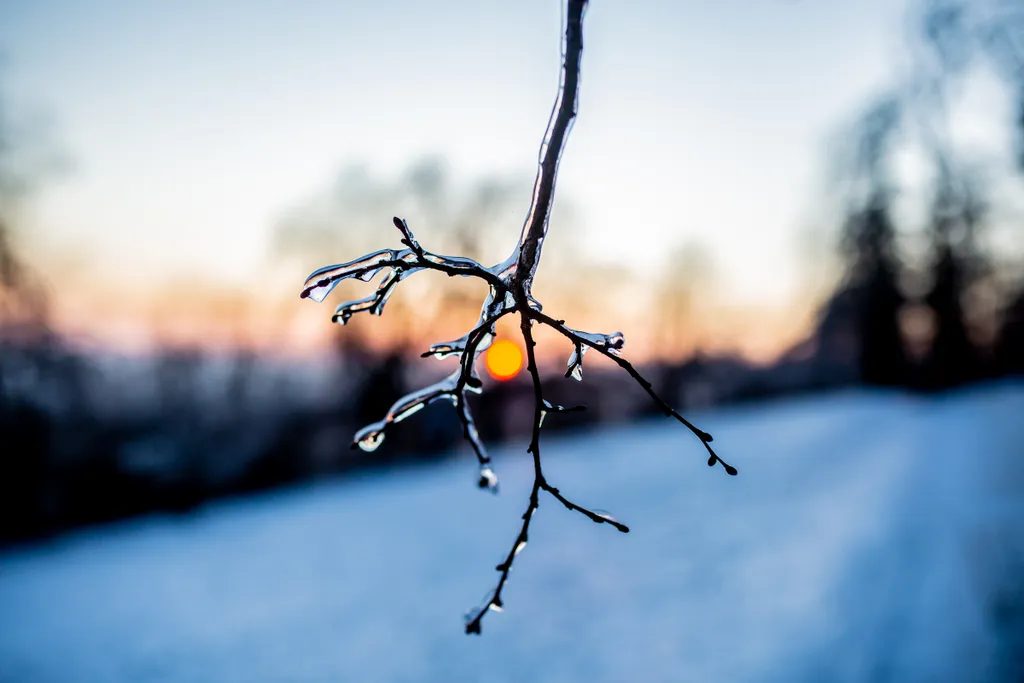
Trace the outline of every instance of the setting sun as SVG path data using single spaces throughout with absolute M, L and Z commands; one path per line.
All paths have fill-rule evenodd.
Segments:
M 523 356 L 519 347 L 513 342 L 506 340 L 498 340 L 486 351 L 486 366 L 489 373 L 496 380 L 507 380 L 517 376 L 523 365 Z

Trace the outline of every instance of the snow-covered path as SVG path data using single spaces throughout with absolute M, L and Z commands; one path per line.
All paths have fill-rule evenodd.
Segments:
M 997 681 L 1011 653 L 1007 634 L 1022 628 L 1024 553 L 1024 388 L 1005 384 L 930 401 L 895 395 L 849 394 L 723 411 L 701 417 L 723 455 L 742 470 L 736 479 L 706 467 L 698 444 L 675 424 L 657 422 L 544 441 L 548 478 L 579 503 L 608 509 L 633 529 L 623 536 L 544 499 L 505 596 L 506 612 L 486 616 L 482 638 L 463 636 L 460 616 L 493 586 L 496 565 L 517 531 L 532 467 L 519 448 L 498 456 L 503 493 L 495 499 L 473 488 L 473 467 L 466 458 L 417 470 L 380 474 L 214 505 L 189 518 L 141 520 L 70 535 L 51 543 L 0 555 L 0 681 L 211 681 L 559 681 Z

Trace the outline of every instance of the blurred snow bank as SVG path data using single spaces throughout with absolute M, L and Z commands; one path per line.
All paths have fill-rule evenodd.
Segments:
M 503 491 L 497 499 L 475 490 L 471 458 L 209 505 L 190 517 L 142 519 L 87 531 L 0 555 L 0 681 L 552 681 L 1019 681 L 1024 669 L 1024 386 L 1003 384 L 932 399 L 856 392 L 710 413 L 697 420 L 716 435 L 716 447 L 742 470 L 736 479 L 705 467 L 699 444 L 671 422 L 659 422 L 544 440 L 547 477 L 580 504 L 608 509 L 634 530 L 623 537 L 543 499 L 530 539 L 506 592 L 506 611 L 486 618 L 482 639 L 463 636 L 460 615 L 493 585 L 495 566 L 516 532 L 531 477 L 529 458 L 517 448 L 498 455 Z

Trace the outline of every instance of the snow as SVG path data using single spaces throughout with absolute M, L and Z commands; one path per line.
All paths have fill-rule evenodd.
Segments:
M 494 586 L 497 565 L 515 536 L 531 481 L 531 464 L 520 444 L 497 450 L 495 466 L 503 481 L 500 497 L 477 491 L 472 455 L 416 469 L 377 473 L 207 506 L 194 516 L 142 519 L 85 531 L 0 555 L 0 682 L 518 681 L 979 681 L 1007 679 L 1022 633 L 1024 594 L 1024 387 L 1004 383 L 935 399 L 857 392 L 718 411 L 695 417 L 716 436 L 715 446 L 741 470 L 737 478 L 706 466 L 701 445 L 681 427 L 664 420 L 543 440 L 547 478 L 578 503 L 609 510 L 633 530 L 625 536 L 542 498 L 527 547 L 519 557 L 504 597 L 505 612 L 486 615 L 481 638 L 463 635 L 461 616 Z

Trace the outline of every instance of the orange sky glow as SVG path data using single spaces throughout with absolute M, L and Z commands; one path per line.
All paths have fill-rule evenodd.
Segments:
M 85 346 L 105 347 L 144 353 L 162 346 L 226 350 L 241 349 L 299 358 L 321 354 L 342 340 L 355 340 L 382 351 L 399 345 L 415 355 L 434 342 L 460 336 L 475 322 L 478 311 L 473 299 L 433 310 L 397 293 L 381 317 L 358 316 L 343 328 L 330 322 L 331 311 L 341 298 L 333 297 L 320 305 L 284 295 L 262 296 L 193 279 L 170 283 L 152 292 L 119 286 L 114 283 L 84 282 L 63 288 L 52 303 L 53 326 Z M 807 335 L 813 327 L 815 306 L 812 300 L 775 306 L 730 304 L 719 306 L 709 305 L 690 313 L 686 322 L 687 336 L 671 348 L 658 346 L 656 331 L 660 322 L 656 312 L 632 310 L 610 301 L 606 306 L 583 306 L 567 297 L 548 296 L 544 308 L 566 318 L 570 327 L 607 332 L 622 330 L 627 338 L 626 354 L 636 361 L 684 358 L 696 352 L 736 354 L 758 363 L 771 361 Z M 538 331 L 538 356 L 547 363 L 570 352 L 565 340 L 545 329 Z M 510 318 L 499 322 L 499 338 L 519 340 L 518 323 Z

